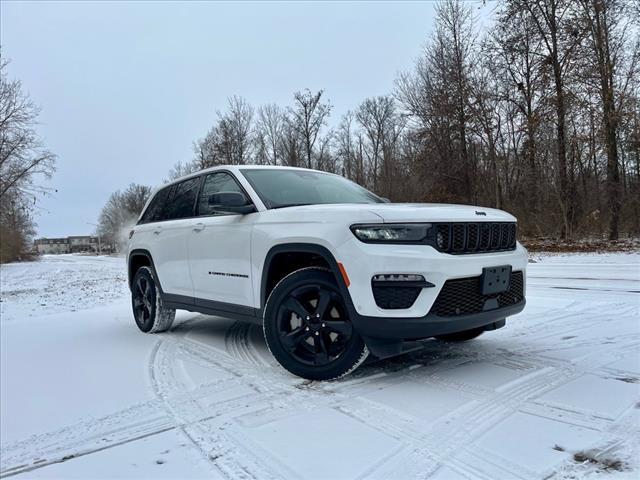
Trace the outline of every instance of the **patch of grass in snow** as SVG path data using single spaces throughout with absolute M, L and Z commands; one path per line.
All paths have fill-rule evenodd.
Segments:
M 627 469 L 626 463 L 614 457 L 606 456 L 601 453 L 594 450 L 588 450 L 586 451 L 578 452 L 573 455 L 574 462 L 581 464 L 590 464 L 594 466 L 599 470 L 608 471 L 623 471 Z
M 640 383 L 640 381 L 638 378 L 632 377 L 620 377 L 615 379 L 621 381 L 628 383 Z

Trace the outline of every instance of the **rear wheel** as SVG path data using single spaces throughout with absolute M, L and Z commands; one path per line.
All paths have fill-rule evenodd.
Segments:
M 168 330 L 171 326 L 175 317 L 175 309 L 164 308 L 159 289 L 152 271 L 149 267 L 143 266 L 138 269 L 134 277 L 132 285 L 132 306 L 135 320 L 137 325 L 140 330 L 146 333 L 156 333 Z
M 484 331 L 484 329 L 480 328 L 479 329 L 475 329 L 459 332 L 437 336 L 435 338 L 442 341 L 449 342 L 462 342 L 474 339 L 481 335 Z
M 277 284 L 270 296 L 265 309 L 264 324 L 264 333 L 267 344 L 272 354 L 283 367 L 295 375 L 312 380 L 326 380 L 338 378 L 353 371 L 367 358 L 369 351 L 361 338 L 354 329 L 344 302 L 333 276 L 329 271 L 314 266 L 291 273 Z

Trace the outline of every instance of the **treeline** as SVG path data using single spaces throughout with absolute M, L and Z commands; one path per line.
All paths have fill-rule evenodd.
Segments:
M 170 173 L 170 178 L 213 165 L 252 163 L 309 167 L 339 173 L 394 201 L 437 201 L 471 203 L 507 209 L 519 217 L 521 232 L 530 236 L 555 236 L 565 238 L 589 235 L 606 235 L 611 238 L 640 232 L 640 89 L 638 72 L 640 56 L 638 2 L 622 0 L 506 0 L 499 3 L 489 31 L 477 31 L 471 4 L 449 0 L 438 4 L 435 29 L 413 69 L 400 75 L 387 96 L 368 98 L 328 128 L 332 107 L 324 92 L 298 91 L 289 106 L 267 105 L 254 108 L 241 97 L 230 97 L 226 110 L 220 112 L 208 133 L 194 144 L 196 157 L 190 162 L 177 164 Z
M 37 182 L 38 177 L 49 177 L 54 171 L 56 156 L 45 148 L 35 130 L 39 109 L 23 90 L 20 81 L 9 79 L 7 71 L 8 61 L 0 55 L 0 263 L 29 259 L 33 256 L 32 241 L 35 231 L 35 223 L 33 219 L 33 213 L 37 205 L 37 197 L 49 192 Z
M 462 202 L 505 209 L 518 216 L 521 235 L 566 238 L 605 236 L 612 239 L 640 233 L 640 39 L 640 4 L 631 0 L 504 0 L 498 3 L 489 29 L 480 32 L 475 24 L 472 4 L 447 0 L 438 5 L 434 32 L 411 70 L 401 74 L 386 96 L 367 98 L 337 121 L 331 118 L 332 106 L 323 91 L 299 91 L 287 107 L 273 104 L 254 107 L 241 97 L 233 96 L 205 136 L 194 143 L 194 159 L 176 164 L 169 174 L 169 180 L 200 169 L 223 164 L 263 164 L 307 167 L 338 173 L 396 202 Z

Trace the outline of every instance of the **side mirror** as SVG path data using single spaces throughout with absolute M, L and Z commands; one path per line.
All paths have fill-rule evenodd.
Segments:
M 247 214 L 255 211 L 255 207 L 243 193 L 239 192 L 218 192 L 220 193 L 211 194 L 208 199 L 208 204 L 211 210 L 228 213 Z

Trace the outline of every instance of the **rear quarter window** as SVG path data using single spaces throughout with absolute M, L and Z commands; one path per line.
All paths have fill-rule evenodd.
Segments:
M 142 216 L 139 224 L 175 219 L 192 217 L 194 214 L 194 209 L 200 181 L 200 177 L 193 177 L 182 182 L 165 187 L 157 192 Z
M 140 224 L 149 223 L 161 220 L 161 214 L 169 192 L 169 187 L 165 187 L 157 192 L 154 196 L 138 223 Z

